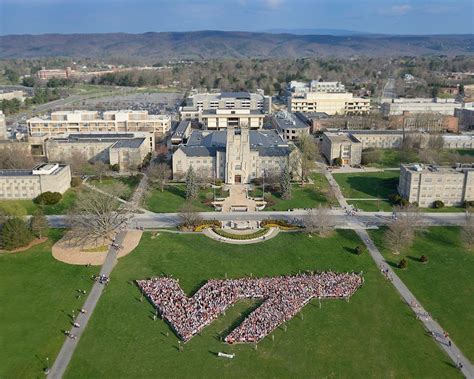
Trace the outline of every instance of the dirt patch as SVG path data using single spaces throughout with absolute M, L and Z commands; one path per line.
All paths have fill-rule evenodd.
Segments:
M 107 255 L 108 251 L 90 251 L 95 247 L 89 246 L 80 247 L 72 245 L 67 233 L 63 238 L 53 245 L 52 250 L 53 257 L 58 260 L 65 263 L 79 265 L 84 265 L 91 264 L 89 265 L 99 266 L 103 264 Z M 126 232 L 123 244 L 122 243 L 123 248 L 119 250 L 118 259 L 132 252 L 138 245 L 141 238 L 142 232 L 138 230 L 131 230 Z
M 22 247 L 12 250 L 0 250 L 0 254 L 5 254 L 22 252 L 27 250 L 34 246 L 38 245 L 48 240 L 47 236 L 42 238 L 39 238 L 34 240 L 31 242 L 26 246 Z

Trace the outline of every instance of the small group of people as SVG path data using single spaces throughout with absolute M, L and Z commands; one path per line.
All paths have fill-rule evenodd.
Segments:
M 343 208 L 346 214 L 346 215 L 351 216 L 356 216 L 358 214 L 359 210 L 360 209 L 355 208 L 351 205 L 347 206 L 349 207 L 345 207 Z
M 323 272 L 315 274 L 311 273 L 294 276 L 285 276 L 270 278 L 247 278 L 224 280 L 210 280 L 196 292 L 193 297 L 187 297 L 182 290 L 177 280 L 170 278 L 154 278 L 150 280 L 140 280 L 136 282 L 142 291 L 156 307 L 164 319 L 169 322 L 180 338 L 187 341 L 197 334 L 239 299 L 264 299 L 263 304 L 253 312 L 235 329 L 224 340 L 229 343 L 255 343 L 259 341 L 280 325 L 294 317 L 312 298 L 337 298 L 348 299 L 363 283 L 363 277 L 356 273 L 345 273 Z
M 101 284 L 108 285 L 110 281 L 110 278 L 104 274 L 100 274 L 99 276 L 93 275 L 92 274 L 92 279 L 95 281 L 100 283 Z

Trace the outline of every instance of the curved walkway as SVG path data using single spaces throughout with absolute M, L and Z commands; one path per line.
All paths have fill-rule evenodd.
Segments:
M 241 245 L 258 243 L 266 241 L 275 237 L 280 233 L 280 229 L 275 227 L 271 227 L 265 235 L 252 239 L 244 240 L 240 240 L 232 239 L 221 236 L 216 233 L 211 229 L 204 229 L 202 233 L 208 237 L 215 240 L 219 242 L 224 242 L 224 243 Z

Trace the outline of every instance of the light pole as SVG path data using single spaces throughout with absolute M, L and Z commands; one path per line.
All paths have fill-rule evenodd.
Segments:
M 44 370 L 44 374 L 47 375 L 48 375 L 50 371 L 49 364 L 49 357 L 46 357 L 46 368 Z
M 262 196 L 264 200 L 265 198 L 264 196 L 265 192 L 265 175 L 266 171 L 267 170 L 263 169 L 263 176 L 262 191 Z

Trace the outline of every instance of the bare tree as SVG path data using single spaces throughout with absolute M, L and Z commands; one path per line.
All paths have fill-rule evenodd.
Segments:
M 295 154 L 295 162 L 293 162 L 293 168 L 298 168 L 297 172 L 299 172 L 302 183 L 306 180 L 308 176 L 310 171 L 315 167 L 315 161 L 319 153 L 318 146 L 312 135 L 301 134 L 298 142 L 299 154 Z
M 466 219 L 461 229 L 461 239 L 465 247 L 469 250 L 473 250 L 474 248 L 474 217 L 471 211 L 467 211 L 466 214 Z
M 154 163 L 147 169 L 147 175 L 152 183 L 157 185 L 160 189 L 163 193 L 165 186 L 171 175 L 171 171 L 168 164 L 164 163 L 160 163 L 156 164 Z
M 94 175 L 99 177 L 99 182 L 102 183 L 102 178 L 108 171 L 109 170 L 108 165 L 101 161 L 96 161 L 92 166 L 92 171 Z
M 188 201 L 181 207 L 179 215 L 180 221 L 181 226 L 187 229 L 192 229 L 203 220 L 197 209 Z
M 419 208 L 411 204 L 406 206 L 398 206 L 394 207 L 394 211 L 396 218 L 389 226 L 385 236 L 386 244 L 393 253 L 398 255 L 402 249 L 408 248 L 413 242 L 417 233 L 425 232 L 425 225 L 420 214 Z
M 79 194 L 75 204 L 71 210 L 68 217 L 71 228 L 71 240 L 77 245 L 86 245 L 92 242 L 96 244 L 101 243 L 106 243 L 111 240 L 121 227 L 126 225 L 133 212 L 133 207 L 129 204 L 121 204 L 115 196 L 106 193 L 95 191 L 87 191 Z
M 333 216 L 330 212 L 330 208 L 318 204 L 318 207 L 308 210 L 306 215 L 303 219 L 303 223 L 308 233 L 313 234 L 317 234 L 322 237 L 330 235 L 335 225 L 335 220 Z
M 443 148 L 444 146 L 444 140 L 441 134 L 433 134 L 429 136 L 427 143 L 428 148 L 433 150 L 439 153 Z
M 17 143 L 8 143 L 0 147 L 0 169 L 31 169 L 34 165 L 34 161 L 30 151 L 27 146 Z
M 73 175 L 79 175 L 86 174 L 88 171 L 90 164 L 87 159 L 84 153 L 83 153 L 79 151 L 75 151 L 71 154 L 70 158 L 65 160 L 65 162 L 69 164 L 71 168 L 71 171 Z

